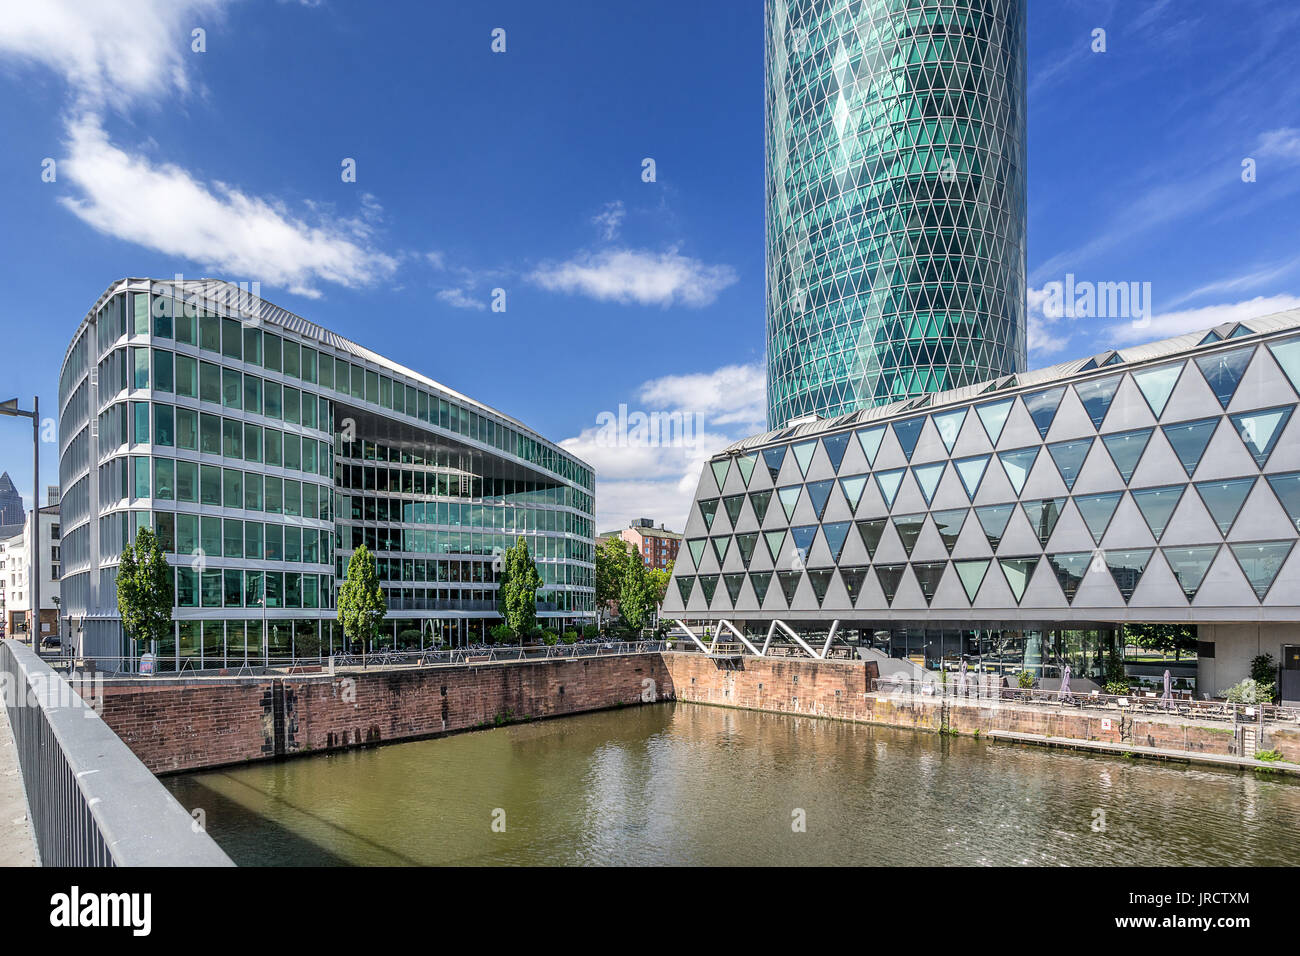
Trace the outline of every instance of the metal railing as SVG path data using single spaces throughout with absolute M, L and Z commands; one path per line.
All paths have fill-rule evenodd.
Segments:
M 29 649 L 10 639 L 0 644 L 0 677 L 4 683 L 4 702 L 14 738 L 40 860 L 45 866 L 230 866 L 234 864 L 205 831 L 196 828 L 190 815 L 105 723 L 96 709 Z
M 155 661 L 154 677 L 215 676 L 224 669 L 228 676 L 275 673 L 304 668 L 328 669 L 332 662 L 335 668 L 388 667 L 445 667 L 472 664 L 574 659 L 660 652 L 667 649 L 667 642 L 654 640 L 632 642 L 583 641 L 572 644 L 542 645 L 475 645 L 443 650 L 381 650 L 364 653 L 343 653 L 302 656 L 274 656 L 245 659 L 231 658 L 208 660 L 202 668 L 198 658 L 182 658 L 178 668 L 172 658 Z M 119 657 L 105 658 L 83 657 L 60 662 L 72 673 L 83 675 L 93 671 L 108 677 L 127 677 L 144 676 L 133 670 L 118 670 L 118 664 L 126 659 Z
M 1033 688 L 1006 687 L 992 681 L 981 682 L 978 675 L 972 672 L 964 685 L 952 676 L 946 684 L 936 680 L 917 680 L 900 676 L 872 679 L 871 690 L 875 693 L 1055 706 L 1083 710 L 1105 710 L 1226 721 L 1234 723 L 1257 723 L 1262 721 L 1300 722 L 1300 709 L 1270 704 L 1248 704 L 1185 698 L 1166 699 L 1146 693 L 1115 695 L 1098 692 L 1066 692 Z

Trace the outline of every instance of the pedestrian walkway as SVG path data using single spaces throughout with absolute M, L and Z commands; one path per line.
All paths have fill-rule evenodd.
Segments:
M 0 867 L 37 866 L 37 855 L 15 746 L 6 709 L 0 705 Z

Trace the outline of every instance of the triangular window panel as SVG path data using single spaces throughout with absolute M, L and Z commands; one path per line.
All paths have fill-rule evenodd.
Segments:
M 1133 378 L 1143 395 L 1154 416 L 1158 419 L 1162 414 L 1182 373 L 1184 363 L 1178 363 L 1132 372 Z
M 941 581 L 947 565 L 947 561 L 939 561 L 935 562 L 918 562 L 911 566 L 928 605 L 931 603 Z
M 1290 519 L 1295 529 L 1300 530 L 1300 472 L 1268 476 L 1269 484 Z
M 1226 537 L 1258 478 L 1252 476 L 1241 478 L 1198 482 L 1194 486 L 1222 534 Z
M 796 459 L 802 477 L 806 478 L 811 459 L 816 449 L 816 440 L 804 442 L 790 447 Z
M 1222 341 L 1222 336 L 1215 331 L 1211 330 L 1202 338 L 1198 344 L 1198 346 L 1202 346 L 1215 343 Z
M 787 605 L 792 601 L 798 587 L 802 572 L 795 570 L 777 571 L 778 580 Z
M 1130 480 L 1137 466 L 1153 432 L 1153 427 L 1102 436 L 1102 440 L 1115 466 L 1126 483 Z
M 1013 404 L 1014 399 L 1005 399 L 976 406 L 976 410 L 990 442 L 994 445 L 998 442 Z
M 884 425 L 858 430 L 856 435 L 869 465 L 873 467 L 875 458 L 881 445 L 885 431 Z
M 946 461 L 918 466 L 912 466 L 913 475 L 928 505 L 932 503 L 935 492 L 946 468 Z
M 887 522 L 885 518 L 859 520 L 855 523 L 870 557 L 874 558 L 875 551 L 880 541 Z
M 1274 541 L 1255 543 L 1233 543 L 1229 545 L 1248 580 L 1260 601 L 1264 600 L 1278 574 L 1294 546 L 1295 541 Z
M 1254 348 L 1249 346 L 1217 354 L 1196 358 L 1196 364 L 1222 406 L 1226 409 L 1230 403 L 1253 354 Z
M 688 547 L 695 569 L 699 568 L 705 545 L 707 539 L 702 538 L 688 540 Z
M 1068 489 L 1071 491 L 1093 444 L 1094 438 L 1089 438 L 1055 443 L 1047 445 L 1050 454 L 1058 470 Z
M 806 487 L 815 513 L 818 520 L 822 519 L 832 489 L 835 483 L 833 479 L 825 479 L 825 480 L 808 483 Z
M 744 582 L 745 576 L 743 573 L 728 573 L 723 576 L 724 583 L 731 602 L 733 606 L 737 600 Z
M 1080 583 L 1087 572 L 1093 557 L 1092 552 L 1075 552 L 1047 555 L 1048 562 L 1053 571 L 1067 601 L 1072 604 Z
M 788 486 L 778 489 L 778 496 L 784 512 L 786 521 L 791 521 L 794 512 L 797 506 L 803 485 L 795 485 L 793 486 Z
M 1018 605 L 1022 598 L 1039 558 L 1027 557 L 1029 558 L 999 558 L 999 564 L 1015 599 Z
M 991 456 L 983 455 L 957 460 L 953 462 L 968 496 L 972 501 L 977 493 Z
M 868 475 L 858 475 L 839 479 L 841 489 L 850 507 L 851 511 L 855 512 L 860 501 L 868 479 Z
M 760 525 L 765 520 L 765 516 L 771 500 L 772 492 L 770 489 L 760 492 L 753 492 L 749 494 L 751 506 Z
M 729 470 L 731 460 L 729 457 L 718 461 L 713 461 L 710 463 L 715 480 L 719 491 L 723 490 Z
M 698 500 L 698 506 L 707 530 L 711 530 L 712 525 L 715 517 L 718 504 L 720 499 L 716 498 Z
M 878 580 L 887 603 L 891 604 L 897 592 L 903 574 L 906 568 L 906 564 L 895 564 L 891 565 L 876 565 L 875 568 Z
M 893 422 L 892 427 L 906 458 L 909 462 L 917 444 L 925 423 L 925 416 Z
M 747 489 L 757 461 L 757 453 L 751 453 L 747 455 L 737 457 L 736 462 L 740 472 L 744 484 Z
M 1023 397 L 1024 404 L 1041 437 L 1045 438 L 1049 431 L 1064 393 L 1064 386 L 1055 388 Z
M 709 574 L 705 575 L 700 575 L 698 579 L 705 598 L 706 604 L 711 604 L 719 577 L 719 574 Z
M 677 578 L 677 583 L 683 606 L 684 608 L 689 602 L 691 593 L 695 579 L 693 576 L 682 576 Z
M 1244 337 L 1249 335 L 1256 334 L 1249 328 L 1242 324 L 1237 324 L 1226 338 L 1233 339 Z
M 1230 416 L 1234 428 L 1259 467 L 1263 468 L 1294 411 L 1295 405 L 1287 406 L 1235 414 Z
M 743 566 L 748 569 L 755 549 L 758 537 L 757 533 L 736 534 L 736 540 Z
M 786 533 L 783 529 L 779 531 L 770 531 L 764 532 L 764 538 L 772 560 L 775 564 L 784 542 Z
M 1219 550 L 1219 544 L 1192 547 L 1164 548 L 1162 552 L 1176 579 L 1182 588 L 1189 603 L 1193 601 L 1203 581 Z
M 1095 427 L 1100 428 L 1122 379 L 1122 375 L 1114 375 L 1106 378 L 1074 384 L 1075 391 Z
M 1047 545 L 1058 521 L 1062 510 L 1069 499 L 1064 498 L 1027 501 L 1021 503 L 1025 514 L 1043 546 Z
M 750 581 L 760 606 L 765 602 L 766 596 L 772 577 L 772 572 L 750 572 Z
M 977 559 L 973 560 L 955 561 L 954 565 L 969 601 L 973 604 L 991 562 L 987 559 Z
M 1187 485 L 1177 485 L 1131 490 L 1131 494 L 1155 538 L 1159 540 L 1180 500 Z
M 1207 419 L 1163 425 L 1162 430 L 1189 477 L 1193 475 L 1221 419 L 1216 417 Z
M 791 535 L 795 548 L 801 561 L 806 562 L 817 531 L 818 525 L 807 525 L 791 528 Z
M 855 606 L 860 595 L 865 578 L 869 570 L 868 566 L 856 566 L 840 569 L 840 576 L 850 600 L 850 606 Z
M 823 534 L 831 554 L 832 561 L 838 562 L 852 522 L 844 521 L 827 523 L 822 526 Z
M 949 554 L 951 554 L 959 536 L 969 511 L 967 508 L 956 509 L 932 512 L 931 516 L 938 532 Z
M 844 433 L 823 437 L 822 443 L 833 469 L 838 472 L 848 445 L 850 434 L 846 432 Z
M 1269 346 L 1271 353 L 1287 377 L 1295 391 L 1300 395 L 1300 338 L 1293 338 Z
M 977 507 L 975 512 L 991 548 L 996 551 L 1014 509 L 1014 504 L 1009 503 Z
M 809 580 L 820 608 L 822 604 L 835 571 L 832 567 L 825 569 L 809 569 L 807 572 Z
M 880 491 L 888 507 L 892 508 L 906 469 L 900 468 L 881 472 L 873 473 Z
M 1153 553 L 1152 548 L 1118 551 L 1106 551 L 1104 558 L 1113 579 L 1127 605 L 1137 587 Z
M 1041 446 L 1030 447 L 999 452 L 998 457 L 1011 484 L 1017 495 L 1021 493 L 1038 456 Z
M 777 481 L 784 460 L 787 447 L 783 445 L 772 448 L 764 449 L 762 453 L 765 465 L 768 469 L 770 477 L 773 483 Z
M 924 525 L 926 513 L 894 516 L 893 520 L 896 530 L 903 544 L 906 554 L 910 557 L 914 547 Z
M 956 410 L 933 415 L 932 419 L 948 453 L 951 453 L 965 420 L 968 409 L 964 407 Z
M 737 494 L 739 495 L 727 496 L 722 499 L 724 507 L 733 528 L 738 520 L 745 498 L 745 494 Z
M 729 536 L 711 538 L 710 540 L 720 567 L 722 566 L 729 548 L 731 538 Z
M 1100 543 L 1108 527 L 1123 496 L 1123 492 L 1107 492 L 1088 495 L 1078 496 L 1073 499 L 1096 544 Z

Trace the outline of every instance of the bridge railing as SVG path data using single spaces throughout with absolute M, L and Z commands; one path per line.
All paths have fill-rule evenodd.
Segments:
M 11 639 L 0 642 L 0 677 L 41 864 L 48 866 L 232 866 L 231 861 L 100 717 L 96 709 L 28 648 Z

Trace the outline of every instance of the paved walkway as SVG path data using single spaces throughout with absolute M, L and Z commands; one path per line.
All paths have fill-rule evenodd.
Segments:
M 0 867 L 37 866 L 37 858 L 33 833 L 27 811 L 27 804 L 19 771 L 17 753 L 5 707 L 0 706 Z

